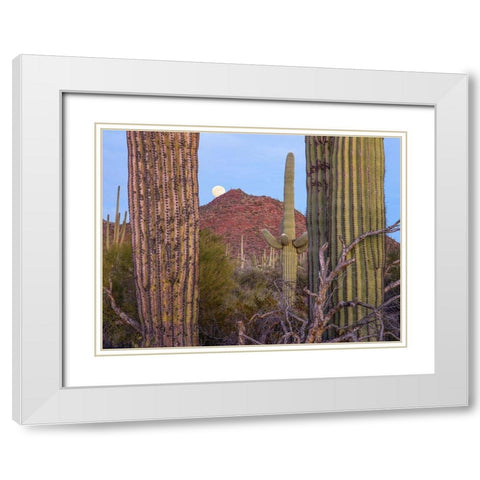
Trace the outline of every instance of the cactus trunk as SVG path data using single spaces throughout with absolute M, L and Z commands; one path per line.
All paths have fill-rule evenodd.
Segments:
M 193 346 L 198 344 L 198 259 L 199 229 L 198 184 L 197 175 L 199 134 L 186 132 L 165 132 L 127 131 L 129 212 L 131 225 L 135 284 L 140 321 L 143 328 L 143 347 L 164 347 Z
M 284 287 L 284 293 L 287 305 L 294 305 L 297 276 L 297 252 L 295 247 L 290 243 L 282 248 L 281 254 L 282 276 Z
M 335 137 L 315 136 L 306 136 L 306 165 L 307 173 L 306 177 L 307 183 L 307 231 L 310 238 L 308 253 L 308 285 L 312 292 L 318 292 L 319 258 L 320 247 L 325 243 L 330 241 L 330 191 L 331 185 L 330 176 L 331 154 Z M 309 311 L 313 312 L 315 299 L 309 296 Z
M 281 242 L 283 246 L 281 253 L 282 271 L 285 298 L 288 305 L 293 305 L 295 297 L 297 274 L 297 252 L 292 242 L 295 238 L 294 196 L 294 157 L 291 153 L 287 155 L 285 167 L 284 180 L 284 213 L 282 223 L 282 227 Z
M 330 243 L 326 254 L 333 269 L 342 251 L 341 237 L 348 244 L 365 232 L 380 230 L 385 228 L 384 176 L 385 170 L 383 139 L 371 137 L 338 137 L 306 136 L 307 175 L 307 227 L 310 243 L 308 255 L 309 265 L 309 285 L 314 292 L 318 290 L 319 248 L 326 242 Z M 358 301 L 374 306 L 383 304 L 385 255 L 385 235 L 381 234 L 366 238 L 354 248 L 348 258 L 355 258 L 355 263 L 347 269 L 339 279 L 332 293 L 331 305 L 344 301 Z M 365 307 L 358 306 L 351 308 L 344 308 L 335 315 L 333 323 L 340 327 L 347 327 L 355 324 L 368 313 Z M 376 326 L 371 324 L 360 329 L 359 336 L 372 341 L 377 341 Z M 329 337 L 339 332 L 335 330 L 327 333 Z

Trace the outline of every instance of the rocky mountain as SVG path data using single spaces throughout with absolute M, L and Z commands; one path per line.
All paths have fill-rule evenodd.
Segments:
M 262 229 L 266 228 L 274 235 L 279 236 L 283 212 L 283 202 L 267 196 L 256 196 L 247 194 L 240 189 L 232 189 L 208 203 L 200 207 L 200 229 L 207 228 L 214 233 L 223 237 L 229 247 L 229 255 L 237 259 L 240 252 L 241 240 L 243 235 L 244 255 L 248 258 L 262 256 L 264 251 L 268 254 L 270 250 L 261 233 Z M 301 213 L 295 210 L 295 221 L 297 237 L 307 230 L 305 216 Z

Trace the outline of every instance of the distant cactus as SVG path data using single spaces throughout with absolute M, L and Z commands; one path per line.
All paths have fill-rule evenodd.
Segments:
M 119 211 L 120 187 L 118 185 L 117 192 L 116 208 L 114 226 L 113 239 L 110 239 L 110 217 L 107 213 L 106 227 L 105 238 L 105 246 L 107 250 L 111 248 L 113 244 L 114 245 L 119 245 L 123 244 L 125 238 L 126 230 L 126 223 L 127 213 L 125 210 L 123 223 L 120 226 L 120 221 L 121 215 Z
M 268 264 L 270 268 L 275 268 L 277 264 L 278 260 L 278 253 L 274 248 L 270 246 L 270 251 L 269 260 Z
M 242 234 L 241 236 L 240 251 L 239 255 L 240 265 L 241 270 L 243 270 L 245 267 L 246 258 L 244 252 L 244 237 Z
M 198 294 L 199 231 L 198 181 L 197 177 L 199 134 L 190 132 L 127 131 L 129 212 L 132 229 L 132 240 L 134 271 L 139 315 L 143 330 L 144 347 L 160 347 L 193 346 L 198 344 Z
M 297 255 L 305 251 L 308 245 L 307 231 L 299 237 L 295 239 L 295 222 L 294 199 L 294 157 L 293 153 L 288 153 L 285 165 L 283 216 L 281 228 L 281 234 L 279 240 L 266 229 L 262 229 L 262 233 L 265 241 L 273 248 L 281 251 L 281 259 L 284 299 L 287 305 L 293 305 L 295 298 L 295 293 L 297 277 Z
M 318 291 L 319 255 L 322 246 L 328 242 L 326 255 L 331 267 L 334 268 L 342 252 L 342 240 L 347 245 L 366 232 L 385 229 L 385 215 L 384 182 L 385 165 L 383 139 L 371 137 L 346 137 L 306 136 L 307 178 L 307 226 L 310 243 L 308 255 L 309 263 L 309 288 L 314 292 Z M 332 304 L 344 301 L 357 301 L 377 307 L 383 303 L 385 254 L 385 234 L 366 237 L 348 256 L 356 260 L 345 272 L 332 292 Z M 353 325 L 367 313 L 364 307 L 342 308 L 334 317 L 333 323 L 339 327 L 345 327 Z M 374 328 L 365 325 L 359 335 L 372 341 L 376 340 Z M 309 311 L 313 311 L 312 302 Z

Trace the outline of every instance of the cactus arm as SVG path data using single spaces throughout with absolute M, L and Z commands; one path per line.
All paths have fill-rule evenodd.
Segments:
M 296 248 L 297 255 L 298 254 L 300 254 L 306 251 L 307 251 L 308 247 L 308 243 L 306 243 L 306 244 L 300 247 Z
M 308 232 L 304 232 L 302 235 L 293 241 L 293 245 L 298 249 L 308 245 Z
M 297 254 L 300 254 L 306 251 L 308 247 L 308 232 L 304 232 L 302 235 L 293 241 L 293 245 L 296 249 Z
M 262 229 L 262 234 L 265 240 L 272 248 L 277 249 L 282 249 L 282 243 L 273 236 L 267 229 Z
M 282 233 L 280 237 L 280 239 L 281 245 L 285 246 L 289 245 L 290 241 L 288 234 Z

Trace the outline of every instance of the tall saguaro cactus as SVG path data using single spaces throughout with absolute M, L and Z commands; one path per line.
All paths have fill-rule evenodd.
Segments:
M 186 132 L 127 131 L 129 215 L 131 221 L 134 272 L 138 307 L 145 347 L 161 347 L 192 346 L 198 344 L 198 263 L 199 227 L 198 182 L 197 178 L 199 134 Z
M 383 138 L 365 137 L 344 137 L 306 136 L 307 178 L 307 229 L 310 240 L 308 256 L 309 262 L 309 286 L 315 292 L 318 288 L 319 254 L 321 246 L 328 242 L 327 256 L 333 268 L 342 253 L 342 241 L 347 245 L 366 232 L 385 229 L 385 208 L 384 185 L 385 164 Z M 385 255 L 385 237 L 383 233 L 366 238 L 357 244 L 348 257 L 356 260 L 338 280 L 336 287 L 332 293 L 332 305 L 344 301 L 356 301 L 375 306 L 383 304 Z M 365 316 L 367 312 L 366 307 L 357 306 L 353 308 L 343 308 L 335 315 L 333 323 L 340 327 L 349 327 Z M 359 335 L 372 341 L 376 340 L 374 328 L 364 326 Z
M 292 305 L 294 302 L 297 277 L 297 266 L 298 260 L 297 255 L 303 252 L 307 249 L 308 239 L 306 232 L 299 237 L 295 239 L 295 223 L 294 200 L 294 157 L 293 153 L 288 153 L 285 164 L 284 185 L 284 199 L 283 208 L 284 210 L 281 228 L 282 232 L 279 239 L 273 236 L 267 229 L 263 229 L 262 233 L 266 242 L 272 247 L 281 251 L 281 260 L 284 298 L 287 305 Z

